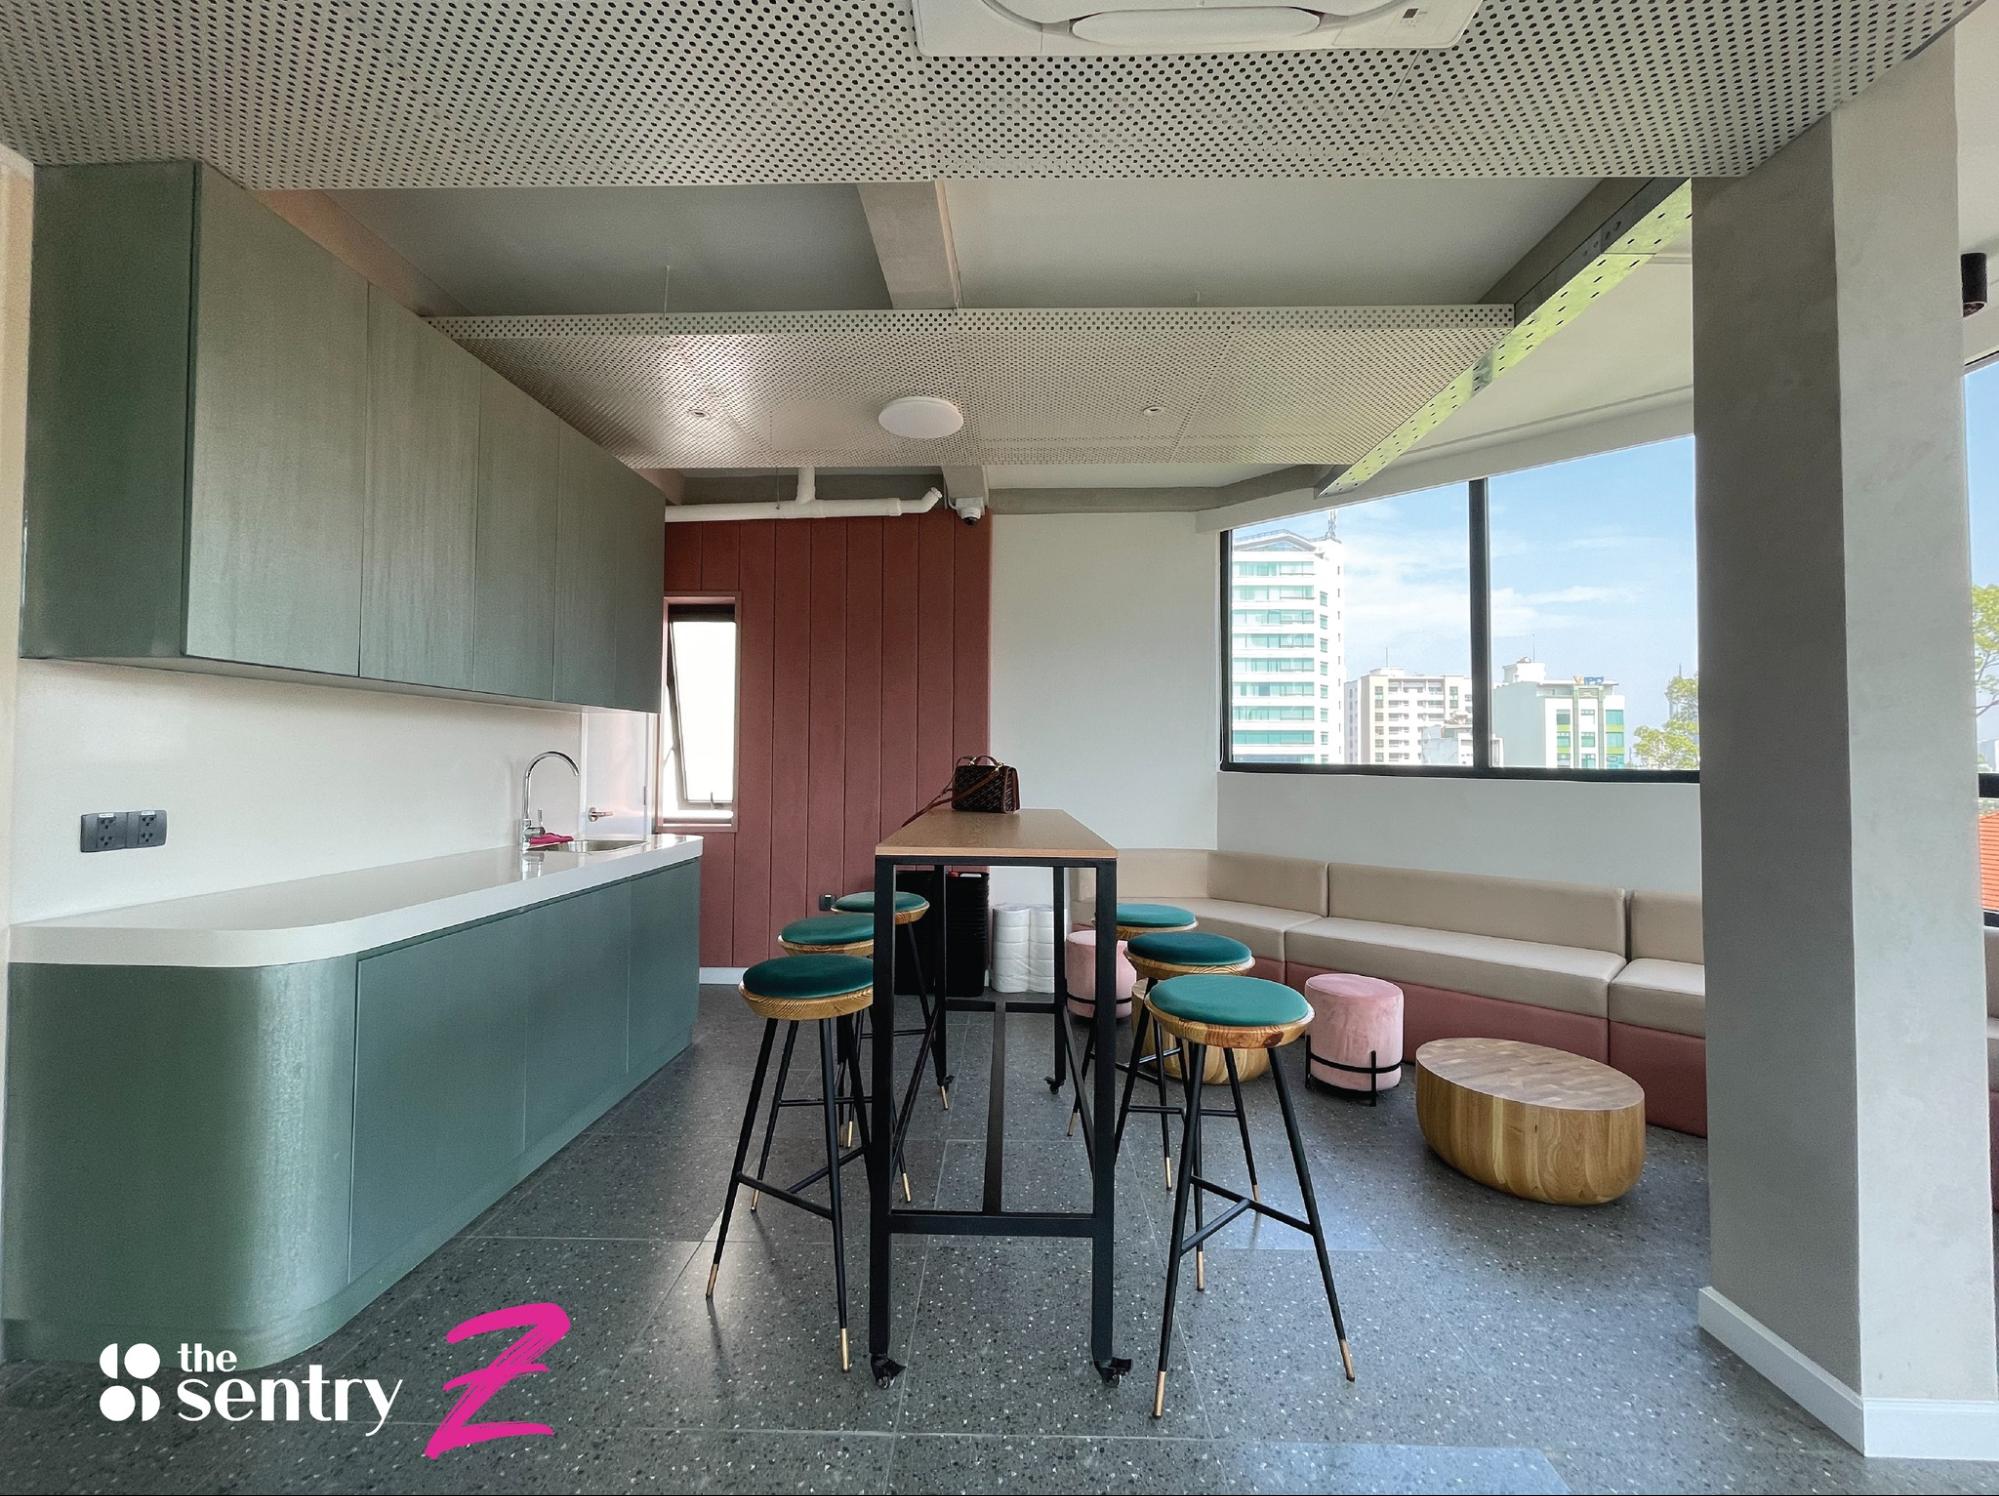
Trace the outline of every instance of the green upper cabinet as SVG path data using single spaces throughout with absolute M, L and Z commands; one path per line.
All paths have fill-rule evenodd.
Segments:
M 649 485 L 209 167 L 172 162 L 47 168 L 38 173 L 32 275 L 25 568 L 20 650 L 24 655 L 342 676 L 381 686 L 456 690 L 572 705 L 658 710 L 661 584 L 659 498 Z
M 350 675 L 359 670 L 364 489 L 367 445 L 368 297 L 364 280 L 215 172 L 198 173 L 191 449 L 188 468 L 185 653 L 197 657 Z
M 555 569 L 556 631 L 555 694 L 556 700 L 606 706 L 616 704 L 620 551 L 630 532 L 619 523 L 627 468 L 566 426 L 559 442 L 556 564 Z
M 552 567 L 557 545 L 558 454 L 564 428 L 556 417 L 499 376 L 487 370 L 482 374 L 477 483 L 476 556 L 473 610 L 473 684 L 477 690 L 540 700 L 555 700 L 555 602 Z
M 635 475 L 626 476 L 617 521 L 622 534 L 617 565 L 617 642 L 614 704 L 631 710 L 654 712 L 661 710 L 664 570 L 664 497 L 657 488 Z
M 368 677 L 444 687 L 473 687 L 474 563 L 480 446 L 482 367 L 473 357 L 375 288 L 369 294 L 368 466 L 360 674 Z

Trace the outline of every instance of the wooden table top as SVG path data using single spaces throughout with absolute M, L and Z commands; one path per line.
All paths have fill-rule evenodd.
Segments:
M 1004 814 L 937 809 L 927 813 L 876 845 L 876 855 L 949 858 L 990 856 L 995 857 L 1100 859 L 1115 858 L 1117 850 L 1063 811 L 1030 808 Z
M 1480 1038 L 1455 1038 L 1429 1041 L 1418 1049 L 1415 1060 L 1420 1072 L 1425 1070 L 1456 1087 L 1524 1105 L 1560 1111 L 1618 1111 L 1643 1105 L 1643 1090 L 1633 1078 L 1589 1058 L 1523 1041 Z

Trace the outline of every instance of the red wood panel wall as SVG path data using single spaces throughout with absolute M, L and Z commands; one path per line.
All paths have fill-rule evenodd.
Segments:
M 706 834 L 702 878 L 702 964 L 740 967 L 777 953 L 776 928 L 815 910 L 820 892 L 842 893 L 871 886 L 873 846 L 946 782 L 956 756 L 988 750 L 991 527 L 964 525 L 942 507 L 919 517 L 672 525 L 667 529 L 666 594 L 735 594 L 740 622 L 738 793 L 735 827 Z

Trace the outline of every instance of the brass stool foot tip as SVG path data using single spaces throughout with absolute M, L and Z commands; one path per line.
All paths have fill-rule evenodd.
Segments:
M 857 1130 L 855 1124 L 848 1123 L 842 1138 L 842 1146 L 846 1148 L 853 1148 L 857 1140 Z
M 1343 1337 L 1339 1343 L 1346 1378 L 1350 1383 L 1356 1379 L 1352 1354 L 1347 1341 Z
M 1174 1186 L 1173 1165 L 1170 1155 L 1163 1158 L 1163 1170 L 1165 1186 L 1168 1191 L 1172 1190 Z
M 1252 1200 L 1257 1203 L 1261 1203 L 1260 1184 L 1252 1183 Z
M 704 1297 L 712 1298 L 714 1293 L 719 1270 L 719 1261 L 711 1264 Z
M 1156 1419 L 1162 1418 L 1167 1374 L 1162 1370 L 1157 1375 L 1154 1404 L 1152 1416 Z
M 1077 1119 L 1077 1115 L 1073 1109 L 1069 1116 L 1068 1123 L 1065 1129 L 1065 1137 L 1069 1137 L 1073 1136 L 1075 1124 Z
M 942 1107 L 946 1111 L 951 1110 L 951 1105 L 950 1094 L 948 1086 L 940 1086 L 939 1091 Z
M 756 1212 L 760 1198 L 760 1191 L 753 1190 L 750 1195 L 748 1203 L 748 1209 L 752 1212 Z
M 900 1174 L 901 1189 L 906 1203 L 911 1203 L 913 1199 L 909 1177 L 905 1171 Z
M 839 1335 L 841 1363 L 843 1373 L 849 1372 L 851 1368 L 849 1340 L 849 1332 L 847 1328 L 842 1328 Z
M 1196 1254 L 1196 1277 L 1195 1284 L 1197 1291 L 1205 1292 L 1205 1251 L 1197 1249 Z

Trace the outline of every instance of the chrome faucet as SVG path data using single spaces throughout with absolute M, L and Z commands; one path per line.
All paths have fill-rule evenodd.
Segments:
M 545 833 L 539 812 L 532 807 L 532 780 L 535 769 L 544 760 L 552 758 L 559 759 L 568 765 L 580 780 L 580 770 L 574 759 L 560 750 L 549 750 L 541 753 L 531 760 L 523 774 L 522 785 L 522 815 L 520 825 L 520 847 L 523 852 L 531 850 L 532 839 Z

